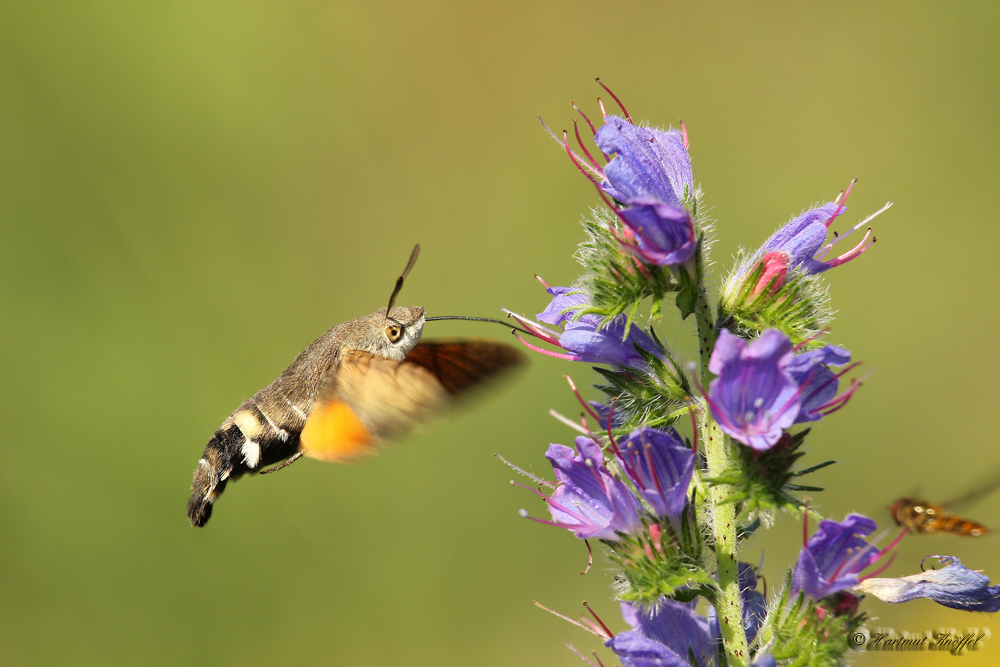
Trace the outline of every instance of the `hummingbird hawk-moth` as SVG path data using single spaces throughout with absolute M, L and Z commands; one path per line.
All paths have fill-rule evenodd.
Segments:
M 302 351 L 277 379 L 240 405 L 211 437 L 194 473 L 188 516 L 192 526 L 203 526 L 211 516 L 213 505 L 228 483 L 248 474 L 273 472 L 304 456 L 332 462 L 349 462 L 374 451 L 379 443 L 405 435 L 415 424 L 432 417 L 470 389 L 523 362 L 524 356 L 510 345 L 486 340 L 463 339 L 420 342 L 425 322 L 442 319 L 467 319 L 505 323 L 484 318 L 450 317 L 427 318 L 423 307 L 392 307 L 400 289 L 420 250 L 417 244 L 386 308 L 330 329 Z

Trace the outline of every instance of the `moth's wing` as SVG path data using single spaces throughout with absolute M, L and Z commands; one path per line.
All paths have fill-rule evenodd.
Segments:
M 300 437 L 300 449 L 305 455 L 325 461 L 346 462 L 372 452 L 380 440 L 402 436 L 416 423 L 441 410 L 448 401 L 448 393 L 428 370 L 420 366 L 359 351 L 346 351 L 343 356 L 337 371 L 324 386 L 309 415 Z
M 460 395 L 524 361 L 524 356 L 512 346 L 490 341 L 458 340 L 454 341 L 431 341 L 419 344 L 409 352 L 405 361 L 398 361 L 359 351 L 346 351 L 336 372 L 323 388 L 300 435 L 300 449 L 305 455 L 325 461 L 350 461 L 373 451 L 380 440 L 402 437 L 416 425 L 440 413 Z
M 457 396 L 525 362 L 525 356 L 517 349 L 509 345 L 487 340 L 460 339 L 456 340 L 435 340 L 422 342 L 407 354 L 406 361 L 429 370 L 451 396 Z

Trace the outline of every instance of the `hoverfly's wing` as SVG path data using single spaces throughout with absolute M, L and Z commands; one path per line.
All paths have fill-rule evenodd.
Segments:
M 984 477 L 976 484 L 957 497 L 952 498 L 942 505 L 946 507 L 958 510 L 972 505 L 981 499 L 997 490 L 1000 486 L 1000 466 L 992 470 L 988 475 Z
M 345 351 L 336 373 L 324 386 L 307 420 L 300 437 L 300 451 L 307 456 L 326 461 L 346 462 L 372 452 L 380 441 L 404 436 L 416 425 L 440 413 L 458 396 L 475 386 L 522 361 L 524 357 L 511 346 L 487 341 L 443 341 L 418 344 L 402 362 L 360 351 Z

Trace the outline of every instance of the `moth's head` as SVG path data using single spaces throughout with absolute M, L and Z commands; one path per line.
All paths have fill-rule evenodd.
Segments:
M 419 342 L 425 320 L 425 310 L 421 307 L 393 307 L 386 318 L 386 308 L 381 309 L 370 315 L 344 324 L 342 340 L 345 348 L 365 351 L 376 355 L 401 361 L 410 350 Z

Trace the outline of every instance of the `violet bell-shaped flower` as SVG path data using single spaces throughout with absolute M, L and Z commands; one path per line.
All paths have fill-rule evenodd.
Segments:
M 724 329 L 720 333 L 710 360 L 709 370 L 718 376 L 710 385 L 707 399 L 713 416 L 726 434 L 757 450 L 770 449 L 781 437 L 783 430 L 797 423 L 817 420 L 843 407 L 860 385 L 859 379 L 841 394 L 837 394 L 839 378 L 858 364 L 851 365 L 836 374 L 826 364 L 838 366 L 849 363 L 851 353 L 841 348 L 830 345 L 793 356 L 794 349 L 786 334 L 776 329 L 768 329 L 750 343 Z
M 810 598 L 817 600 L 857 586 L 861 580 L 860 573 L 894 548 L 902 536 L 904 531 L 884 549 L 879 550 L 861 538 L 870 535 L 878 526 L 869 518 L 851 513 L 841 523 L 830 520 L 821 521 L 817 530 L 804 544 L 792 574 L 791 593 L 794 597 L 801 590 Z M 867 577 L 876 576 L 891 563 L 891 559 Z M 807 530 L 808 512 L 804 516 L 804 538 Z
M 927 557 L 936 559 L 945 564 L 945 568 L 928 570 L 921 573 L 897 578 L 867 578 L 858 585 L 858 589 L 887 603 L 898 603 L 920 598 L 930 599 L 944 606 L 965 611 L 994 612 L 1000 610 L 1000 585 L 989 586 L 990 578 L 980 572 L 966 569 L 958 558 L 937 555 Z
M 733 276 L 724 288 L 724 300 L 731 300 L 737 290 L 742 289 L 744 279 L 762 264 L 764 268 L 750 292 L 751 298 L 756 298 L 770 285 L 769 293 L 774 294 L 783 286 L 789 273 L 814 275 L 848 262 L 864 253 L 876 241 L 869 228 L 863 238 L 854 248 L 835 257 L 827 258 L 836 245 L 890 207 L 893 202 L 888 202 L 884 207 L 826 243 L 829 227 L 846 209 L 846 201 L 854 184 L 853 180 L 849 187 L 833 202 L 829 202 L 799 215 L 780 228 L 755 252 L 748 257 L 734 272 Z
M 664 131 L 634 125 L 622 106 L 626 118 L 605 115 L 605 123 L 595 132 L 594 141 L 605 156 L 615 155 L 604 168 L 590 155 L 577 130 L 576 137 L 584 158 L 571 151 L 566 135 L 561 143 L 575 165 L 597 188 L 602 197 L 606 194 L 622 205 L 620 209 L 605 198 L 606 202 L 631 234 L 619 239 L 623 248 L 649 264 L 664 266 L 683 264 L 691 259 L 698 247 L 694 224 L 689 211 L 682 205 L 693 196 L 693 178 L 685 134 L 676 130 Z M 589 119 L 580 112 L 590 128 L 595 130 Z
M 643 427 L 633 431 L 620 443 L 613 443 L 620 463 L 642 497 L 650 506 L 658 517 L 674 520 L 678 519 L 686 507 L 688 492 L 695 464 L 695 454 L 683 441 L 674 428 L 664 431 Z
M 645 262 L 661 266 L 682 264 L 690 260 L 697 248 L 694 226 L 689 212 L 681 204 L 692 194 L 693 180 L 690 160 L 682 133 L 675 130 L 665 132 L 651 128 L 639 127 L 627 120 L 614 116 L 606 116 L 604 125 L 595 133 L 595 141 L 604 154 L 614 156 L 601 172 L 604 179 L 598 187 L 624 206 L 615 212 L 635 237 L 636 245 L 624 244 Z
M 695 601 L 683 603 L 663 597 L 650 609 L 625 602 L 621 603 L 622 617 L 632 626 L 632 630 L 620 633 L 605 643 L 622 662 L 623 667 L 691 667 L 687 657 L 692 652 L 700 665 L 715 664 L 714 657 L 716 650 L 714 641 L 715 637 L 710 627 L 709 620 L 695 611 Z
M 553 521 L 530 518 L 522 509 L 522 516 L 543 523 L 569 529 L 580 539 L 595 538 L 605 540 L 618 540 L 618 533 L 634 534 L 643 529 L 639 514 L 640 505 L 638 500 L 622 482 L 614 478 L 603 465 L 603 454 L 600 446 L 590 438 L 582 436 L 575 439 L 577 450 L 558 444 L 551 444 L 546 455 L 552 465 L 559 484 L 550 498 L 530 487 L 525 487 L 546 499 Z
M 601 326 L 602 317 L 595 314 L 576 315 L 589 304 L 584 294 L 572 293 L 570 287 L 546 287 L 553 299 L 543 312 L 536 315 L 539 321 L 554 326 L 565 325 L 562 332 L 536 323 L 514 313 L 507 311 L 537 337 L 566 351 L 559 353 L 543 349 L 519 338 L 523 344 L 535 351 L 558 358 L 630 368 L 645 373 L 650 373 L 650 366 L 635 349 L 636 344 L 647 352 L 660 356 L 658 348 L 649 336 L 636 326 L 631 327 L 625 337 L 626 315 L 620 315 Z
M 724 329 L 720 333 L 710 359 L 709 370 L 717 376 L 710 384 L 707 398 L 712 415 L 722 430 L 733 438 L 757 450 L 767 450 L 778 441 L 784 429 L 794 424 L 800 408 L 800 393 L 799 386 L 785 368 L 793 356 L 793 348 L 787 336 L 775 329 L 770 329 L 750 343 Z

